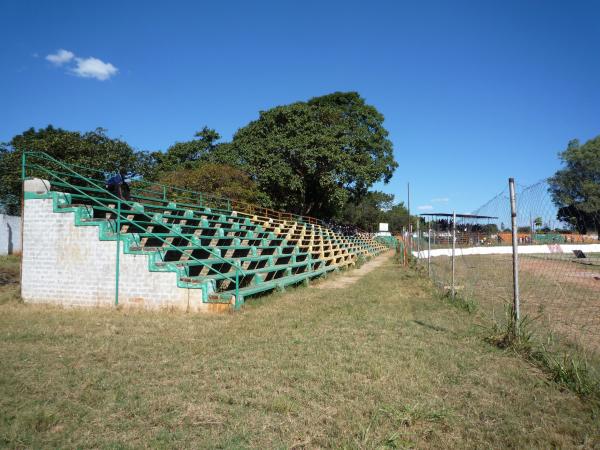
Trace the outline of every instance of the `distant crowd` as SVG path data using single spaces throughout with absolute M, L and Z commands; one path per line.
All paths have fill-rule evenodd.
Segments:
M 359 234 L 363 231 L 354 225 L 342 224 L 336 222 L 332 220 L 325 220 L 325 225 L 336 233 L 348 236 L 354 236 Z

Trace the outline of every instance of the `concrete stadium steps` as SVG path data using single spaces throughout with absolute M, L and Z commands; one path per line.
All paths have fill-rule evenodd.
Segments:
M 335 232 L 322 225 L 290 220 L 273 219 L 233 211 L 215 210 L 199 206 L 137 197 L 138 202 L 122 206 L 119 231 L 117 227 L 116 201 L 109 196 L 95 191 L 94 200 L 80 194 L 61 193 L 57 211 L 77 211 L 78 225 L 99 226 L 102 240 L 116 239 L 118 233 L 124 242 L 125 252 L 149 255 L 149 270 L 159 272 L 176 272 L 179 287 L 193 288 L 211 286 L 208 302 L 229 302 L 237 287 L 240 296 L 245 297 L 273 289 L 282 289 L 288 285 L 302 283 L 331 271 L 355 265 L 359 258 L 365 259 L 380 253 L 389 247 L 365 235 L 347 236 Z
M 190 215 L 188 210 L 179 210 L 175 204 L 169 203 L 167 209 L 163 206 L 152 205 L 145 208 L 145 215 L 149 212 L 160 214 L 165 218 L 164 222 L 175 225 L 182 225 L 185 231 L 205 225 L 208 231 L 217 228 L 234 231 L 237 237 L 244 237 L 244 231 L 261 230 L 267 234 L 276 234 L 278 239 L 285 239 L 295 244 L 302 238 L 301 246 L 309 245 L 320 251 L 327 251 L 338 245 L 341 249 L 346 249 L 353 253 L 367 255 L 381 252 L 386 246 L 372 241 L 368 243 L 363 239 L 359 237 L 352 240 L 323 228 L 323 227 L 279 220 L 266 221 L 261 219 L 256 223 L 248 217 L 241 217 L 237 215 L 216 214 L 205 209 L 195 211 Z M 135 220 L 135 215 L 129 215 L 138 225 L 145 223 L 140 220 Z M 153 226 L 149 231 L 158 232 Z M 266 234 L 262 234 L 259 238 L 264 238 Z M 204 233 L 194 233 L 200 235 Z

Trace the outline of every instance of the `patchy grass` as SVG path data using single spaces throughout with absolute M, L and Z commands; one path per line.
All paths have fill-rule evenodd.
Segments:
M 15 303 L 20 301 L 19 292 L 19 282 L 20 260 L 19 256 L 14 256 L 0 256 L 0 305 L 8 303 Z
M 581 347 L 587 352 L 600 354 L 600 279 L 598 268 L 578 263 L 576 259 L 563 255 L 543 257 L 539 256 L 521 255 L 520 260 L 519 280 L 520 284 L 521 315 L 532 318 L 531 329 L 542 339 L 551 334 Z M 457 256 L 455 268 L 457 289 L 462 298 L 476 300 L 479 312 L 496 322 L 505 319 L 506 305 L 511 303 L 513 296 L 512 273 L 512 255 L 470 255 L 472 256 Z M 432 257 L 432 267 L 433 279 L 448 290 L 451 277 L 451 266 L 449 257 Z
M 471 298 L 464 298 L 460 292 L 456 292 L 453 298 L 451 291 L 446 290 L 440 292 L 439 295 L 440 299 L 444 301 L 453 306 L 463 310 L 469 313 L 474 313 L 477 309 L 477 304 L 475 300 Z
M 473 315 L 440 301 L 417 273 L 401 269 L 390 261 L 346 289 L 298 289 L 250 301 L 240 314 L 215 316 L 107 310 L 65 310 L 6 301 L 0 307 L 0 447 L 93 447 L 332 448 L 417 448 L 591 447 L 600 445 L 597 405 L 582 400 L 513 353 L 486 344 Z
M 455 304 L 464 307 L 476 302 L 477 308 L 477 320 L 492 330 L 488 340 L 502 348 L 509 348 L 517 352 L 546 371 L 552 379 L 579 394 L 600 399 L 600 282 L 597 267 L 582 264 L 576 259 L 566 254 L 548 255 L 522 255 L 520 261 L 521 323 L 518 330 L 513 329 L 512 316 L 512 255 L 494 255 L 460 256 L 456 258 L 456 281 L 460 298 Z M 447 290 L 451 276 L 450 258 L 441 257 L 432 259 L 432 271 L 434 280 Z
M 547 373 L 554 382 L 558 383 L 580 395 L 600 403 L 600 374 L 598 370 L 600 363 L 597 354 L 587 352 L 582 348 L 567 342 L 552 334 L 546 335 L 545 342 L 541 342 L 535 330 L 535 321 L 526 315 L 516 324 L 511 320 L 506 319 L 501 322 L 497 322 L 492 325 L 492 334 L 485 339 L 491 344 L 503 349 L 514 351 L 535 364 Z M 506 316 L 511 315 L 511 308 L 508 306 Z

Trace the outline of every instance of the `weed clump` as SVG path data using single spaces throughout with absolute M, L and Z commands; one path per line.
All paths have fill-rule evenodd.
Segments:
M 444 301 L 453 306 L 470 314 L 474 313 L 477 309 L 478 306 L 476 301 L 471 298 L 466 298 L 460 295 L 455 293 L 454 297 L 450 291 L 446 291 L 439 297 Z
M 507 304 L 506 309 L 505 320 L 500 323 L 495 321 L 493 325 L 494 334 L 485 339 L 499 348 L 513 351 L 523 356 L 547 373 L 553 381 L 571 390 L 581 396 L 600 401 L 600 374 L 596 373 L 590 363 L 590 356 L 581 348 L 574 346 L 570 346 L 560 341 L 555 335 L 548 335 L 545 342 L 541 342 L 533 329 L 537 319 L 525 316 L 518 322 L 512 319 L 512 306 Z

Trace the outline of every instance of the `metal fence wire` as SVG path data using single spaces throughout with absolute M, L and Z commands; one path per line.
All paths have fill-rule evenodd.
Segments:
M 544 346 L 559 348 L 563 353 L 582 352 L 598 370 L 600 357 L 600 243 L 598 239 L 598 230 L 580 225 L 600 222 L 599 212 L 585 213 L 585 217 L 579 217 L 572 207 L 569 211 L 570 216 L 565 216 L 554 203 L 547 179 L 530 186 L 516 185 L 516 225 L 515 236 L 518 246 L 518 282 L 522 323 L 527 321 L 528 331 Z M 470 307 L 494 323 L 503 326 L 510 321 L 513 313 L 514 289 L 510 194 L 508 187 L 469 215 L 431 214 L 423 216 L 412 247 L 419 264 L 426 268 L 432 280 L 444 293 Z

